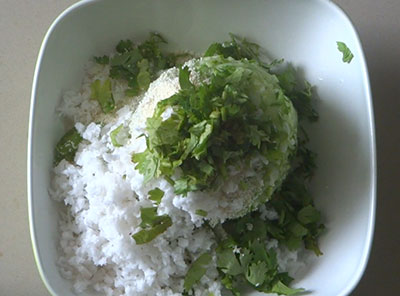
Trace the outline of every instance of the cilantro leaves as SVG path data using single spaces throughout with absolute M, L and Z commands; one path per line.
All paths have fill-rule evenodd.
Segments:
M 230 34 L 231 40 L 220 43 L 212 43 L 208 48 L 204 54 L 204 57 L 214 56 L 217 55 L 221 55 L 226 58 L 231 57 L 237 60 L 245 59 L 257 61 L 260 65 L 265 65 L 260 58 L 260 47 L 258 44 L 250 42 L 244 38 L 241 38 L 231 33 Z
M 232 291 L 234 295 L 240 295 L 238 288 L 243 286 L 243 281 L 260 292 L 292 295 L 305 290 L 289 288 L 292 279 L 285 273 L 279 272 L 275 250 L 267 248 L 266 242 L 271 239 L 276 239 L 281 244 L 293 250 L 297 249 L 304 243 L 305 247 L 313 251 L 318 255 L 322 254 L 318 247 L 317 239 L 324 227 L 320 222 L 320 213 L 316 210 L 308 196 L 305 200 L 300 196 L 289 196 L 296 193 L 287 190 L 292 190 L 292 185 L 285 182 L 281 191 L 275 194 L 268 203 L 279 215 L 279 220 L 264 221 L 258 211 L 250 213 L 241 218 L 226 221 L 222 226 L 228 239 L 219 244 L 217 251 L 217 266 L 222 276 L 226 288 Z
M 279 170 L 280 179 L 287 173 L 290 155 L 295 150 L 297 117 L 289 100 L 281 91 L 277 79 L 253 61 L 225 59 L 221 55 L 202 59 L 197 69 L 210 82 L 193 85 L 189 79 L 189 71 L 186 67 L 180 70 L 179 79 L 181 90 L 169 98 L 159 102 L 153 115 L 146 123 L 146 138 L 147 148 L 144 152 L 132 155 L 132 160 L 146 181 L 162 176 L 170 181 L 174 185 L 175 193 L 185 195 L 191 191 L 210 189 L 222 178 L 227 178 L 227 167 L 248 161 L 256 153 L 265 153 L 265 158 L 271 160 L 267 167 Z M 163 119 L 162 114 L 169 107 L 175 110 L 168 119 Z M 172 179 L 178 166 L 182 172 L 181 177 Z M 266 154 L 276 152 L 277 158 L 272 161 Z M 263 90 L 259 85 L 265 85 L 272 90 Z M 283 154 L 281 145 L 288 147 Z
M 208 213 L 207 211 L 201 209 L 197 209 L 195 212 L 196 214 L 203 217 L 207 217 Z
M 347 46 L 344 42 L 337 41 L 337 47 L 339 51 L 343 54 L 342 61 L 346 63 L 350 63 L 352 60 L 354 56 L 350 49 Z
M 212 259 L 211 255 L 207 253 L 203 253 L 205 254 L 200 255 L 192 264 L 187 273 L 184 282 L 184 288 L 186 292 L 190 291 L 195 283 L 197 283 L 202 277 L 206 272 L 208 266 Z
M 99 64 L 101 65 L 105 65 L 109 64 L 109 57 L 105 55 L 104 56 L 94 57 L 94 61 Z
M 233 37 L 232 41 L 223 44 L 215 43 L 209 47 L 201 63 L 197 64 L 196 69 L 209 82 L 195 85 L 191 82 L 189 69 L 183 67 L 179 74 L 180 92 L 158 104 L 153 116 L 146 121 L 146 138 L 147 148 L 144 152 L 132 155 L 132 160 L 147 182 L 154 177 L 164 177 L 174 186 L 176 194 L 186 194 L 193 191 L 212 188 L 219 177 L 227 177 L 227 167 L 249 157 L 256 150 L 273 164 L 287 157 L 287 171 L 282 169 L 284 180 L 276 190 L 269 188 L 262 193 L 260 199 L 266 201 L 278 214 L 280 219 L 264 221 L 256 210 L 240 218 L 229 220 L 222 224 L 226 239 L 219 243 L 216 249 L 216 262 L 223 285 L 235 295 L 240 295 L 239 287 L 246 285 L 261 292 L 291 295 L 305 291 L 289 287 L 292 280 L 287 273 L 279 271 L 276 251 L 266 248 L 266 242 L 273 238 L 293 251 L 302 245 L 320 255 L 317 239 L 324 228 L 320 221 L 320 213 L 315 207 L 307 185 L 315 169 L 315 154 L 307 148 L 308 138 L 302 125 L 305 121 L 314 122 L 319 117 L 312 105 L 311 85 L 305 81 L 303 88 L 299 87 L 295 69 L 290 66 L 283 71 L 270 76 L 259 73 L 272 72 L 273 64 L 268 65 L 258 63 L 258 46 Z M 272 119 L 278 112 L 268 103 L 270 99 L 283 104 L 280 112 L 290 114 L 289 99 L 298 113 L 296 117 L 285 117 L 284 123 L 289 124 L 298 117 L 300 126 L 294 130 L 293 136 L 279 134 L 279 120 Z M 184 283 L 186 292 L 204 275 L 205 266 L 195 261 L 189 271 Z M 272 98 L 259 95 L 252 85 L 255 81 L 262 86 L 272 86 L 271 91 L 277 95 Z M 297 145 L 285 156 L 277 143 L 284 143 L 290 139 Z M 168 107 L 175 111 L 165 121 L 161 116 Z M 208 213 L 198 209 L 195 214 L 206 217 Z M 174 173 L 178 167 L 182 173 L 177 178 Z M 267 171 L 277 167 L 263 167 L 261 171 Z M 237 61 L 232 58 L 240 59 L 245 58 L 250 60 Z M 242 188 L 247 184 L 239 184 Z
M 152 207 L 148 208 L 141 208 L 141 217 L 142 221 L 140 226 L 143 229 L 132 235 L 137 245 L 148 243 L 164 232 L 172 225 L 172 220 L 168 215 L 164 215 L 158 216 L 156 207 Z
M 110 132 L 110 136 L 111 142 L 115 147 L 122 147 L 128 140 L 131 137 L 128 131 L 128 129 L 121 124 L 115 129 Z
M 155 189 L 151 190 L 147 193 L 149 194 L 149 199 L 153 201 L 158 205 L 160 204 L 162 199 L 164 195 L 164 191 L 163 191 L 157 187 Z
M 70 162 L 73 162 L 80 143 L 83 139 L 76 129 L 77 128 L 72 128 L 60 139 L 56 146 L 55 151 L 54 165 L 56 165 L 63 159 L 64 159 Z
M 151 81 L 155 78 L 160 71 L 176 65 L 178 55 L 161 52 L 160 47 L 168 42 L 159 34 L 154 32 L 150 34 L 149 38 L 136 46 L 131 40 L 121 40 L 116 47 L 116 54 L 111 57 L 107 56 L 97 57 L 93 59 L 98 63 L 104 65 L 110 64 L 110 78 L 122 80 L 127 82 L 129 87 L 126 91 L 126 96 L 136 96 L 141 92 L 147 90 Z
M 157 221 L 149 227 L 138 232 L 132 235 L 132 236 L 138 245 L 143 244 L 145 244 L 151 241 L 164 232 L 172 225 L 172 221 L 170 217 L 168 215 L 164 215 L 162 216 L 158 216 L 159 219 L 155 220 Z
M 132 235 L 132 236 L 135 241 L 138 245 L 147 243 L 151 241 L 164 232 L 172 225 L 172 219 L 167 215 L 157 215 L 157 207 L 153 205 L 153 207 L 140 208 L 141 216 L 141 222 L 140 227 L 143 229 Z M 164 195 L 164 191 L 163 191 L 157 187 L 148 192 L 149 198 L 150 200 L 154 201 L 156 205 L 159 205 Z
M 279 175 L 276 187 L 266 187 L 258 198 L 260 203 L 265 202 L 278 213 L 280 219 L 264 221 L 260 212 L 254 211 L 240 218 L 227 221 L 221 225 L 225 236 L 218 238 L 218 245 L 215 251 L 217 268 L 223 285 L 235 295 L 240 295 L 239 287 L 247 286 L 261 292 L 293 295 L 305 290 L 289 288 L 292 278 L 279 270 L 276 252 L 265 245 L 268 240 L 273 239 L 290 249 L 296 249 L 303 245 L 321 256 L 317 240 L 324 228 L 321 222 L 321 215 L 315 206 L 307 185 L 315 170 L 315 154 L 307 148 L 308 138 L 302 125 L 306 121 L 313 122 L 318 120 L 318 115 L 312 105 L 312 86 L 305 81 L 304 87 L 299 87 L 295 69 L 291 66 L 276 74 L 271 69 L 282 60 L 267 64 L 261 62 L 259 46 L 231 34 L 231 40 L 223 43 L 214 43 L 207 49 L 202 62 L 196 64 L 196 70 L 207 83 L 192 84 L 188 67 L 182 68 L 179 73 L 180 92 L 158 104 L 153 116 L 147 120 L 145 133 L 147 148 L 144 152 L 133 154 L 132 159 L 145 182 L 161 176 L 174 186 L 175 193 L 185 195 L 189 192 L 214 188 L 220 180 L 228 177 L 227 168 L 240 162 L 248 163 L 255 154 L 265 156 L 269 163 L 260 169 L 266 183 L 270 172 L 276 170 Z M 110 78 L 104 81 L 96 80 L 91 87 L 91 97 L 98 101 L 104 114 L 113 111 L 115 106 L 111 85 L 113 79 L 125 80 L 129 87 L 125 95 L 134 96 L 146 90 L 159 71 L 177 64 L 178 55 L 163 53 L 159 48 L 167 42 L 160 34 L 152 33 L 149 39 L 138 45 L 129 40 L 122 40 L 116 47 L 116 55 L 93 58 L 98 64 L 110 65 Z M 152 207 L 140 208 L 141 221 L 140 230 L 132 235 L 137 245 L 149 243 L 168 229 L 172 224 L 172 219 L 167 215 L 158 215 L 157 206 L 161 203 L 164 193 L 160 188 L 148 191 L 148 197 L 153 203 Z M 204 275 L 212 261 L 212 253 L 203 253 L 191 265 L 184 280 L 184 295 L 188 294 Z M 73 128 L 57 143 L 55 163 L 65 159 L 72 162 L 82 137 Z M 122 125 L 110 132 L 111 143 L 116 147 L 123 146 L 127 136 Z M 354 56 L 344 43 L 338 42 L 338 48 L 343 54 L 343 61 L 349 63 Z M 164 120 L 162 116 L 167 108 L 173 108 L 173 114 Z M 208 212 L 198 208 L 195 214 L 207 218 Z M 246 191 L 247 183 L 240 182 L 239 187 Z M 264 88 L 266 92 L 260 93 L 257 89 Z M 174 174 L 178 168 L 181 174 Z M 287 129 L 282 132 L 282 125 Z
M 113 110 L 114 110 L 115 106 L 115 104 L 111 88 L 111 81 L 110 79 L 106 79 L 103 83 L 99 80 L 97 78 L 91 85 L 91 99 L 97 100 L 101 108 L 104 113 L 108 113 Z
M 303 89 L 299 89 L 295 69 L 289 64 L 286 69 L 282 72 L 277 74 L 278 79 L 281 86 L 285 93 L 291 100 L 297 112 L 300 121 L 307 120 L 311 122 L 314 122 L 318 120 L 318 114 L 314 108 L 312 104 L 312 88 L 311 84 L 305 81 L 305 86 Z
M 228 237 L 224 242 L 220 243 L 217 249 L 217 265 L 221 274 L 222 282 L 234 295 L 241 295 L 238 288 L 243 286 L 243 282 L 261 292 L 291 295 L 305 291 L 302 289 L 295 289 L 288 287 L 292 279 L 285 273 L 279 272 L 275 251 L 266 249 L 266 241 L 272 238 L 291 249 L 297 249 L 303 244 L 317 255 L 322 254 L 318 246 L 317 239 L 325 227 L 320 223 L 321 217 L 320 213 L 314 206 L 307 185 L 315 170 L 315 154 L 307 148 L 308 137 L 302 125 L 305 121 L 314 122 L 318 120 L 318 115 L 312 105 L 311 85 L 306 81 L 303 89 L 299 87 L 296 72 L 290 65 L 276 75 L 285 95 L 290 98 L 299 116 L 298 143 L 296 151 L 291 160 L 292 164 L 289 174 L 279 189 L 273 195 L 268 203 L 279 215 L 279 220 L 264 221 L 258 211 L 249 213 L 241 218 L 227 221 L 222 225 Z M 236 58 L 242 47 L 250 49 L 245 57 L 251 60 L 253 52 L 258 58 L 258 48 L 248 44 L 238 41 L 232 37 L 232 42 L 212 44 L 207 51 L 206 55 L 221 55 L 225 57 L 230 56 Z M 252 145 L 260 146 L 261 139 L 269 136 L 255 127 L 249 131 L 252 136 Z M 271 69 L 282 61 L 276 61 L 268 65 L 262 64 L 266 69 Z
M 234 295 L 240 295 L 239 289 L 243 289 L 247 285 L 258 291 L 268 293 L 277 293 L 287 295 L 291 295 L 305 290 L 301 289 L 293 289 L 288 286 L 293 279 L 283 272 L 279 272 L 279 269 L 276 252 L 272 249 L 267 249 L 265 243 L 258 239 L 247 241 L 243 243 L 235 241 L 231 237 L 220 243 L 216 251 L 217 255 L 217 267 L 220 272 L 222 277 L 221 281 L 227 289 L 231 291 Z

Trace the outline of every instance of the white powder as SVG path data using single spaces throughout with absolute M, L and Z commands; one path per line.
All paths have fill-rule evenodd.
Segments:
M 152 116 L 155 108 L 158 102 L 167 98 L 175 94 L 180 90 L 179 79 L 179 70 L 176 68 L 171 68 L 161 74 L 159 78 L 150 84 L 148 91 L 147 91 L 134 112 L 131 119 L 130 126 L 131 132 L 133 136 L 132 138 L 136 138 L 135 135 L 139 135 L 143 133 L 146 125 L 146 119 Z

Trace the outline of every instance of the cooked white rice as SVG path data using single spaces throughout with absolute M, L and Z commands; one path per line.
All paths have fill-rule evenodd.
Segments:
M 90 85 L 95 79 L 105 80 L 108 76 L 109 67 L 90 63 L 86 68 L 86 75 L 80 90 L 66 92 L 60 105 L 59 111 L 63 119 L 73 124 L 84 139 L 80 145 L 73 164 L 63 160 L 55 167 L 51 193 L 53 198 L 67 205 L 67 211 L 60 214 L 60 257 L 58 261 L 61 273 L 64 277 L 73 281 L 74 290 L 78 293 L 91 288 L 107 295 L 182 295 L 184 278 L 193 260 L 203 253 L 212 250 L 216 243 L 208 228 L 200 227 L 204 218 L 194 213 L 200 208 L 208 212 L 208 219 L 219 221 L 229 217 L 229 213 L 243 207 L 243 200 L 237 199 L 232 203 L 223 198 L 204 198 L 204 193 L 190 193 L 186 198 L 175 195 L 170 184 L 162 179 L 155 179 L 143 186 L 143 176 L 135 169 L 131 159 L 132 152 L 141 152 L 146 148 L 144 138 L 136 137 L 143 132 L 146 117 L 150 116 L 157 101 L 168 97 L 179 90 L 178 70 L 174 68 L 163 73 L 160 78 L 153 82 L 146 94 L 133 99 L 124 97 L 125 84 L 113 81 L 113 92 L 118 110 L 114 116 L 101 116 L 101 110 L 96 101 L 90 100 Z M 137 246 L 131 235 L 140 229 L 140 207 L 151 207 L 152 203 L 148 198 L 148 191 L 158 186 L 165 194 L 158 208 L 158 214 L 168 214 L 174 223 L 161 235 L 149 243 Z M 298 260 L 298 252 L 291 252 L 286 249 L 278 247 L 277 241 L 272 240 L 267 243 L 269 247 L 276 249 L 280 268 L 288 271 L 293 276 L 305 264 Z M 211 291 L 216 296 L 221 295 L 222 286 L 218 280 L 218 274 L 214 263 L 195 287 L 195 294 L 208 296 Z M 133 134 L 129 141 L 121 147 L 113 147 L 109 133 L 122 124 Z M 261 210 L 263 219 L 278 219 L 277 213 L 262 206 Z M 228 194 L 236 191 L 234 176 L 226 185 L 223 190 Z

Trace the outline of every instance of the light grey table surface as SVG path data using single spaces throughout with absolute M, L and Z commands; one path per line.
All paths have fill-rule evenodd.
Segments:
M 71 0 L 0 0 L 0 185 L 0 296 L 49 295 L 39 277 L 33 258 L 28 227 L 26 177 L 26 154 L 30 93 L 34 67 L 39 48 L 47 28 L 58 14 L 75 1 Z M 376 226 L 373 247 L 367 269 L 359 285 L 352 294 L 356 296 L 373 295 L 400 295 L 400 203 L 399 199 L 400 187 L 400 49 L 400 0 L 335 0 L 347 12 L 358 30 L 365 52 L 369 69 L 375 114 L 378 157 L 378 185 Z

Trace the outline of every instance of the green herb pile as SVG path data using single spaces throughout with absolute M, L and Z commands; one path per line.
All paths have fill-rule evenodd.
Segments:
M 275 70 L 282 60 L 267 64 L 261 61 L 258 45 L 232 35 L 230 41 L 211 44 L 202 59 L 195 63 L 195 68 L 203 82 L 195 86 L 189 79 L 190 73 L 189 68 L 181 68 L 179 75 L 181 91 L 169 98 L 159 102 L 153 115 L 146 123 L 146 151 L 132 155 L 132 160 L 146 182 L 157 177 L 164 178 L 173 185 L 176 194 L 187 195 L 190 191 L 209 190 L 218 190 L 219 184 L 229 177 L 227 168 L 238 163 L 249 166 L 253 158 L 263 157 L 269 161 L 256 169 L 266 185 L 254 194 L 251 205 L 236 218 L 214 226 L 207 223 L 207 212 L 199 210 L 195 213 L 205 218 L 204 226 L 214 233 L 217 245 L 212 252 L 199 255 L 191 264 L 184 281 L 184 295 L 191 295 L 197 284 L 215 260 L 222 284 L 236 296 L 248 288 L 267 293 L 292 295 L 305 291 L 289 287 L 292 279 L 287 272 L 279 271 L 276 251 L 265 246 L 268 241 L 274 238 L 281 245 L 293 251 L 302 247 L 313 251 L 319 257 L 322 253 L 318 246 L 318 238 L 324 228 L 320 213 L 315 207 L 308 185 L 315 171 L 315 153 L 306 148 L 309 140 L 303 123 L 317 121 L 318 115 L 312 105 L 312 86 L 307 82 L 299 83 L 295 69 L 289 66 L 279 71 Z M 163 53 L 158 46 L 166 41 L 158 34 L 152 34 L 148 40 L 135 47 L 131 41 L 121 41 L 116 48 L 117 54 L 112 57 L 96 57 L 98 63 L 111 65 L 110 79 L 121 79 L 128 82 L 127 95 L 134 96 L 146 90 L 159 71 L 176 65 L 176 55 Z M 153 206 L 141 209 L 141 230 L 132 235 L 137 244 L 147 244 L 173 224 L 169 215 L 157 215 L 157 208 L 164 194 L 162 190 L 155 188 L 149 192 L 149 199 L 153 201 Z M 72 162 L 81 138 L 73 128 L 60 141 L 56 148 L 56 164 L 63 158 Z M 109 79 L 104 82 L 95 81 L 92 87 L 93 96 L 99 103 L 105 114 L 115 108 Z M 275 210 L 280 217 L 276 220 L 265 220 L 257 208 L 264 203 L 267 208 Z M 124 129 L 120 126 L 110 134 L 114 146 L 119 147 L 123 144 L 117 135 Z M 172 115 L 164 121 L 161 116 L 168 107 L 173 109 Z M 244 191 L 249 180 L 243 179 L 240 186 Z M 278 176 L 272 177 L 270 172 L 278 172 Z
M 106 114 L 115 111 L 116 107 L 112 90 L 112 80 L 124 81 L 128 84 L 128 88 L 125 92 L 126 96 L 131 97 L 136 96 L 148 89 L 150 82 L 157 78 L 160 71 L 164 70 L 177 65 L 180 58 L 188 56 L 187 54 L 164 53 L 161 49 L 161 45 L 168 43 L 160 34 L 152 32 L 148 39 L 141 43 L 136 45 L 129 39 L 120 41 L 115 48 L 116 52 L 111 56 L 106 55 L 97 57 L 94 57 L 94 61 L 101 65 L 110 65 L 109 77 L 105 81 L 95 80 L 91 85 L 91 99 L 97 101 L 103 113 Z M 82 138 L 76 129 L 72 127 L 59 141 L 56 147 L 54 163 L 56 165 L 63 159 L 73 163 L 77 149 Z M 122 125 L 119 130 L 113 132 L 111 138 L 113 145 L 117 147 L 122 145 L 116 141 L 119 131 L 123 131 Z
M 283 71 L 275 73 L 270 69 L 282 61 L 276 61 L 269 65 L 260 62 L 257 45 L 239 39 L 232 36 L 232 40 L 221 44 L 217 43 L 210 46 L 205 55 L 218 55 L 222 58 L 247 59 L 259 65 L 276 76 L 285 96 L 289 98 L 297 111 L 299 122 L 297 137 L 297 146 L 290 160 L 291 164 L 289 173 L 279 189 L 274 192 L 266 204 L 268 208 L 273 209 L 280 215 L 278 220 L 262 220 L 260 211 L 253 211 L 240 218 L 228 221 L 222 224 L 223 231 L 216 231 L 217 227 L 213 230 L 219 243 L 216 249 L 217 267 L 219 271 L 223 285 L 235 295 L 241 295 L 240 291 L 248 286 L 260 292 L 292 295 L 305 291 L 301 289 L 295 289 L 288 287 L 293 279 L 285 272 L 278 272 L 277 256 L 274 250 L 266 248 L 266 242 L 271 239 L 275 239 L 290 250 L 295 250 L 304 246 L 313 251 L 317 255 L 322 255 L 317 240 L 324 228 L 321 222 L 321 215 L 314 205 L 312 197 L 308 189 L 308 184 L 315 171 L 315 154 L 307 148 L 308 138 L 303 126 L 305 122 L 315 122 L 319 116 L 312 106 L 312 99 L 311 86 L 307 81 L 302 88 L 298 82 L 294 68 L 289 66 Z M 195 287 L 195 283 L 204 273 L 205 267 L 210 261 L 209 256 L 203 254 L 193 264 L 187 275 L 184 288 L 188 292 Z M 250 137 L 247 141 L 253 144 Z
M 174 186 L 176 194 L 186 194 L 191 191 L 206 190 L 215 190 L 224 179 L 229 177 L 227 167 L 240 164 L 250 166 L 251 160 L 257 157 L 268 160 L 268 164 L 259 164 L 258 171 L 266 185 L 253 199 L 258 201 L 250 205 L 256 208 L 260 202 L 265 202 L 286 175 L 290 167 L 290 159 L 295 150 L 297 138 L 297 116 L 292 104 L 283 92 L 276 77 L 270 74 L 255 61 L 238 60 L 217 55 L 203 58 L 195 65 L 197 72 L 209 82 L 194 86 L 189 79 L 189 72 L 187 68 L 181 69 L 179 77 L 181 89 L 178 93 L 158 103 L 153 116 L 147 120 L 146 133 L 147 149 L 142 153 L 134 154 L 132 160 L 137 164 L 136 168 L 144 175 L 145 183 L 153 178 L 162 176 L 171 182 Z M 170 118 L 163 120 L 162 114 L 168 108 L 172 108 L 173 112 Z M 182 172 L 179 178 L 173 178 L 177 168 Z M 278 171 L 278 177 L 272 174 Z
M 115 79 L 127 81 L 129 87 L 126 91 L 126 96 L 136 96 L 141 92 L 147 90 L 151 81 L 153 81 L 161 70 L 167 69 L 176 65 L 176 60 L 178 56 L 175 54 L 165 54 L 160 48 L 161 45 L 167 43 L 165 39 L 158 33 L 151 33 L 149 38 L 140 44 L 136 45 L 130 40 L 121 40 L 116 47 L 116 54 L 111 57 L 107 56 L 95 57 L 95 61 L 100 64 L 111 66 L 109 75 L 111 79 Z

